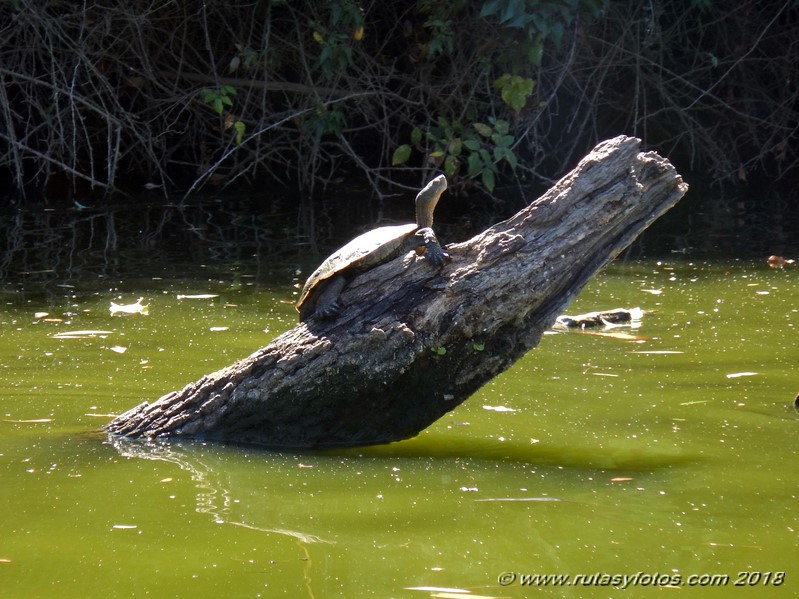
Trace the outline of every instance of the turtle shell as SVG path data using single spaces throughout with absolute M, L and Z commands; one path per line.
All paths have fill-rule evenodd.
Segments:
M 353 275 L 388 261 L 397 256 L 401 250 L 407 238 L 420 228 L 414 223 L 380 227 L 360 235 L 332 254 L 309 276 L 302 290 L 300 298 L 296 306 L 298 311 L 319 289 L 320 284 L 338 274 Z

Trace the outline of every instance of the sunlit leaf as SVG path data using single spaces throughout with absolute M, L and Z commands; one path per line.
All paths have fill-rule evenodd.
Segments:
M 423 134 L 421 128 L 417 127 L 413 127 L 410 138 L 413 145 L 418 145 L 421 143 Z
M 526 105 L 527 99 L 532 93 L 535 82 L 531 79 L 505 73 L 494 81 L 494 87 L 500 90 L 502 100 L 517 113 Z
M 450 155 L 446 157 L 444 163 L 444 167 L 445 173 L 448 177 L 452 178 L 458 171 L 460 166 L 460 161 L 454 156 Z
M 241 144 L 246 127 L 242 121 L 236 121 L 233 126 L 236 131 L 236 135 L 235 140 L 237 145 Z
M 483 123 L 473 123 L 474 129 L 482 136 L 488 138 L 492 135 L 492 131 L 491 127 Z
M 397 165 L 403 164 L 409 159 L 412 150 L 411 146 L 407 144 L 403 144 L 396 148 L 392 156 L 392 165 L 396 166 Z

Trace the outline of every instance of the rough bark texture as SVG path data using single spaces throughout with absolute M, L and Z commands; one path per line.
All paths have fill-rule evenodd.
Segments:
M 447 246 L 453 261 L 439 271 L 413 252 L 358 276 L 341 295 L 344 311 L 332 321 L 301 323 L 245 359 L 148 404 L 142 404 L 114 419 L 107 427 L 111 433 L 137 437 L 190 437 L 291 448 L 385 443 L 413 436 L 463 401 L 532 348 L 588 280 L 685 194 L 687 187 L 668 161 L 653 153 L 640 153 L 637 138 L 620 137 L 601 143 L 546 194 L 509 219 L 460 244 Z

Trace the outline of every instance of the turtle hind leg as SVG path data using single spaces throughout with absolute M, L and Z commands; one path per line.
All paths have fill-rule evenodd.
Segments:
M 426 259 L 436 266 L 442 266 L 451 259 L 449 255 L 441 246 L 432 228 L 425 227 L 418 230 L 415 235 L 423 238 L 425 249 L 425 255 Z
M 339 275 L 332 277 L 324 288 L 320 293 L 315 304 L 315 308 L 314 312 L 315 316 L 321 319 L 329 319 L 335 316 L 340 312 L 341 308 L 338 298 L 342 291 L 346 283 L 346 277 Z

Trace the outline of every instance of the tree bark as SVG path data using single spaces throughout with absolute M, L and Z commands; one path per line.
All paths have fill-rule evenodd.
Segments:
M 117 417 L 106 427 L 110 433 L 144 438 L 189 437 L 288 448 L 377 444 L 410 438 L 452 409 L 538 344 L 541 337 L 588 280 L 685 194 L 687 187 L 669 162 L 652 152 L 640 153 L 638 139 L 622 136 L 603 142 L 543 196 L 507 220 L 497 224 L 465 242 L 446 247 L 453 260 L 440 271 L 412 252 L 360 275 L 346 287 L 340 299 L 345 309 L 333 321 L 300 323 L 248 357 L 150 403 L 144 403 Z

